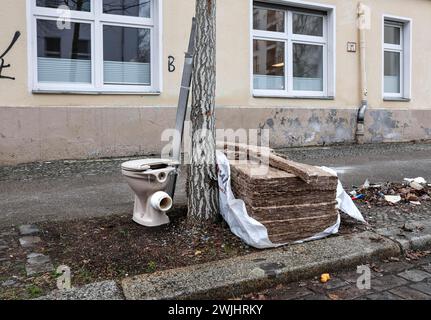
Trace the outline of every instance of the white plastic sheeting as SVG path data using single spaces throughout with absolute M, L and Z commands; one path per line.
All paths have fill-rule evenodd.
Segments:
M 266 227 L 259 222 L 248 215 L 244 201 L 235 198 L 231 189 L 231 174 L 229 161 L 223 152 L 217 150 L 217 162 L 219 170 L 218 176 L 219 188 L 220 208 L 221 214 L 229 226 L 232 232 L 250 246 L 261 249 L 278 247 L 286 244 L 275 244 L 270 241 Z M 337 189 L 337 196 L 338 208 L 353 218 L 362 222 L 366 223 L 363 217 L 349 196 L 345 191 L 339 181 Z M 340 214 L 337 223 L 333 226 L 312 237 L 297 242 L 302 242 L 320 239 L 330 235 L 338 233 L 341 220 Z M 329 168 L 321 167 L 328 172 L 337 175 L 335 171 Z

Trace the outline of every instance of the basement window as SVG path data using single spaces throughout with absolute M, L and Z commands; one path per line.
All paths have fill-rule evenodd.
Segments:
M 159 46 L 160 41 L 159 24 L 159 0 L 28 0 L 32 20 L 29 25 L 32 52 L 31 53 L 33 92 L 122 93 L 157 93 L 161 90 Z
M 383 35 L 383 97 L 386 99 L 410 99 L 410 74 L 411 66 L 410 62 L 411 30 L 410 32 L 411 26 L 410 20 L 402 18 L 384 16 Z
M 335 85 L 334 77 L 335 73 L 334 26 L 334 8 L 309 5 L 302 3 L 303 7 L 273 4 L 255 1 L 253 5 L 253 21 L 252 42 L 253 58 L 252 62 L 253 68 L 252 86 L 254 96 L 285 97 L 326 97 L 335 95 Z M 287 2 L 293 5 L 295 1 Z

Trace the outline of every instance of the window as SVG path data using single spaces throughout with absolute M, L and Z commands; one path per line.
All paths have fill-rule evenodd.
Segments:
M 160 92 L 160 45 L 158 0 L 28 0 L 30 4 L 33 29 L 31 40 L 32 45 L 33 81 L 33 91 L 47 91 L 62 92 L 155 93 Z
M 410 51 L 409 47 L 410 39 L 410 22 L 402 21 L 395 19 L 384 18 L 383 35 L 383 92 L 384 98 L 410 98 Z
M 328 48 L 333 45 L 333 36 L 328 21 L 332 20 L 332 8 L 329 15 L 327 11 L 318 11 L 309 9 L 285 7 L 278 5 L 270 5 L 256 2 L 253 7 L 253 93 L 257 96 L 284 96 L 301 97 L 314 96 L 318 97 L 334 95 L 334 87 L 333 56 L 328 57 Z
M 385 95 L 402 96 L 402 73 L 403 69 L 402 64 L 403 49 L 402 36 L 402 28 L 403 30 L 402 24 L 386 22 L 384 28 L 384 89 Z

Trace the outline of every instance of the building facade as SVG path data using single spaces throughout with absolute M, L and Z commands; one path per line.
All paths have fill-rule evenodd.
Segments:
M 425 0 L 300 0 L 217 0 L 217 127 L 222 128 L 269 129 L 271 146 L 276 148 L 356 142 L 358 111 L 366 98 L 369 107 L 365 111 L 363 143 L 374 143 L 431 139 L 431 44 L 428 33 L 431 28 L 431 1 Z M 127 156 L 158 153 L 166 142 L 161 141 L 161 132 L 174 126 L 184 53 L 187 47 L 194 7 L 193 0 L 5 0 L 0 10 L 0 65 L 0 161 L 0 165 L 47 160 Z M 17 30 L 21 34 L 14 45 L 4 54 Z M 363 61 L 360 52 L 360 29 L 363 33 Z M 358 16 L 358 4 L 362 3 L 360 20 Z

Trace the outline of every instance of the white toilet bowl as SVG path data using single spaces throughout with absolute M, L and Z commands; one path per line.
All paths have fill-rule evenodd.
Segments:
M 133 219 L 138 224 L 149 227 L 154 227 L 163 225 L 169 223 L 169 217 L 165 214 L 172 208 L 173 202 L 171 196 L 167 193 L 172 183 L 176 173 L 176 169 L 178 164 L 171 160 L 165 159 L 145 159 L 126 162 L 122 164 L 122 173 L 130 187 L 135 192 L 135 199 Z

